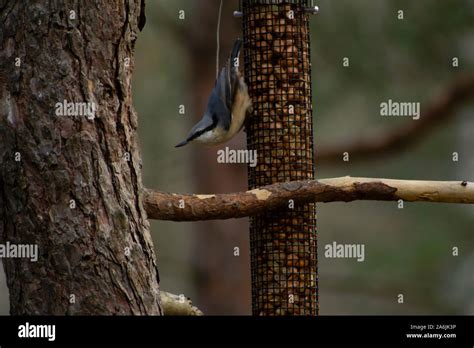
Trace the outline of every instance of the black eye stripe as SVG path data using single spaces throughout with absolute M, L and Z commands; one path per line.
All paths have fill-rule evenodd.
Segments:
M 213 129 L 217 123 L 217 120 L 213 120 L 213 123 L 209 126 L 203 129 L 198 131 L 192 135 L 192 136 L 187 139 L 187 141 L 191 141 L 197 138 L 203 134 L 204 133 Z

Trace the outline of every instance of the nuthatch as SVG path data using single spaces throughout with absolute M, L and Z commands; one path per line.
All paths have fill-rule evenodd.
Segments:
M 215 145 L 223 143 L 229 140 L 237 134 L 243 128 L 247 113 L 251 107 L 251 100 L 248 92 L 248 88 L 238 69 L 239 63 L 239 54 L 242 43 L 241 39 L 237 39 L 234 44 L 230 57 L 218 76 L 214 87 L 209 98 L 206 110 L 202 118 L 192 129 L 185 140 L 175 146 L 181 147 L 193 141 L 207 145 Z

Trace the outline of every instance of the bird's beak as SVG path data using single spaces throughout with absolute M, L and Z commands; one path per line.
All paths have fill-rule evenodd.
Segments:
M 188 144 L 188 140 L 185 140 L 181 142 L 174 147 L 177 148 L 187 145 L 185 144 Z

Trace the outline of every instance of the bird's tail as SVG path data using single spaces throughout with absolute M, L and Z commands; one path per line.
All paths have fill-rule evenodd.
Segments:
M 229 80 L 227 82 L 229 87 L 226 92 L 230 93 L 229 98 L 234 95 L 237 81 L 238 81 L 239 69 L 239 56 L 242 44 L 242 40 L 239 38 L 237 38 L 234 43 L 229 60 L 227 64 L 227 74 L 226 78 Z M 229 105 L 230 109 L 233 105 Z
M 235 59 L 237 58 L 238 60 L 240 52 L 242 43 L 242 39 L 238 38 L 237 38 L 235 42 L 232 50 L 230 60 L 231 58 L 231 63 L 234 67 Z

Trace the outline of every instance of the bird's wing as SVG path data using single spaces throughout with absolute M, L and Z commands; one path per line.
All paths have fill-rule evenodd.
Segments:
M 234 44 L 233 49 L 225 65 L 222 69 L 216 81 L 215 89 L 217 95 L 225 104 L 230 113 L 232 109 L 235 94 L 238 88 L 239 80 L 238 66 L 235 66 L 236 59 L 238 60 L 242 43 L 241 39 L 237 39 Z
M 225 66 L 221 71 L 219 75 L 213 90 L 209 99 L 208 104 L 207 110 L 213 110 L 214 113 L 220 115 L 218 122 L 223 128 L 227 129 L 230 127 L 231 119 L 232 98 L 231 89 L 227 75 L 227 69 Z
M 232 91 L 232 87 L 230 81 L 228 66 L 226 65 L 221 71 L 219 75 L 214 89 L 218 98 L 225 104 L 228 110 L 232 110 L 232 98 L 233 96 Z
M 230 126 L 231 122 L 231 112 L 224 98 L 229 91 L 227 87 L 223 88 L 215 88 L 212 92 L 211 96 L 209 100 L 208 110 L 213 110 L 214 113 L 213 117 L 217 117 L 214 115 L 220 115 L 219 119 L 215 121 L 218 125 L 227 130 Z M 218 84 L 218 86 L 223 86 L 222 84 Z

